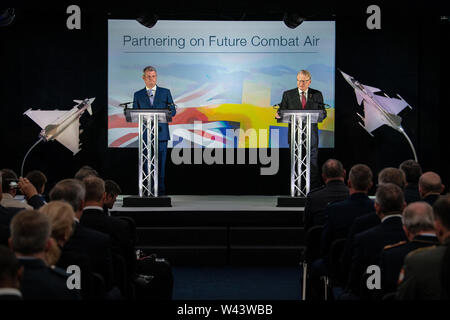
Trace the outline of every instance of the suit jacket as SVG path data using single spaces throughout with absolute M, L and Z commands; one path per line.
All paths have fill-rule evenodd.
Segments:
M 92 272 L 99 273 L 103 278 L 105 282 L 105 286 L 107 290 L 112 287 L 113 279 L 113 272 L 112 249 L 110 235 L 105 234 L 84 226 L 77 222 L 74 225 L 74 230 L 72 235 L 62 249 L 62 257 L 73 257 L 73 253 L 84 254 L 88 256 Z
M 308 95 L 305 110 L 320 110 L 322 111 L 319 117 L 318 122 L 322 122 L 326 118 L 327 114 L 323 104 L 323 97 L 321 92 L 312 88 L 308 88 Z M 283 93 L 282 100 L 280 104 L 280 110 L 286 110 L 290 109 L 293 110 L 302 110 L 300 95 L 297 87 L 293 89 L 288 90 Z M 317 130 L 317 124 L 312 124 L 313 129 Z
M 352 263 L 347 286 L 347 291 L 350 291 L 357 295 L 361 295 L 361 280 L 368 266 L 374 264 L 378 263 L 383 249 L 386 245 L 393 244 L 398 242 L 407 240 L 406 236 L 402 227 L 402 221 L 401 217 L 396 216 L 388 218 L 380 224 L 355 236 L 352 259 Z
M 144 88 L 134 93 L 134 97 L 133 108 L 138 109 L 170 109 L 172 118 L 176 113 L 175 107 L 173 104 L 173 100 L 169 89 L 157 87 L 154 98 L 153 105 L 150 104 L 150 100 L 146 88 Z M 159 123 L 158 128 L 158 141 L 165 141 L 170 140 L 169 128 L 167 123 Z
M 330 204 L 325 210 L 325 225 L 322 233 L 321 246 L 321 257 L 327 256 L 334 240 L 341 238 L 346 238 L 353 221 L 358 217 L 362 216 L 374 210 L 374 202 L 364 193 L 354 193 L 344 200 Z
M 337 201 L 343 200 L 348 197 L 349 193 L 348 187 L 341 181 L 335 180 L 331 181 L 325 185 L 308 193 L 306 200 L 303 216 L 304 227 L 305 231 L 314 226 L 319 225 L 324 225 L 325 221 L 325 209 L 328 204 Z
M 424 200 L 422 201 L 424 201 L 431 205 L 432 207 L 433 205 L 440 196 L 441 195 L 435 194 L 431 194 L 422 199 Z
M 424 248 L 418 249 L 409 253 L 405 258 L 403 267 L 401 271 L 397 293 L 397 299 L 402 300 L 449 299 L 443 291 L 441 275 L 443 258 L 450 244 L 450 238 L 444 244 L 437 246 L 431 246 Z
M 80 223 L 85 226 L 107 234 L 111 237 L 112 245 L 112 251 L 124 257 L 127 267 L 127 272 L 130 276 L 135 273 L 136 263 L 136 256 L 135 249 L 132 243 L 132 235 L 128 223 L 115 217 L 106 216 L 103 209 L 85 209 L 81 218 Z
M 24 259 L 20 257 L 18 259 L 20 264 L 24 267 L 24 275 L 21 284 L 21 290 L 24 300 L 80 300 L 81 298 L 80 293 L 76 290 L 69 290 L 66 283 L 67 279 L 67 275 L 64 270 L 57 268 L 50 268 L 40 259 L 35 258 L 29 259 Z
M 417 201 L 421 201 L 421 198 L 418 189 L 418 184 L 416 183 L 408 183 L 404 190 L 405 202 L 408 204 Z
M 342 273 L 348 275 L 350 271 L 352 260 L 354 241 L 356 235 L 373 227 L 380 224 L 381 220 L 373 209 L 373 212 L 366 214 L 356 218 L 351 226 L 347 235 L 344 249 L 341 258 L 341 263 Z
M 400 272 L 404 262 L 404 260 L 408 253 L 417 249 L 440 244 L 436 236 L 429 236 L 417 235 L 412 241 L 406 242 L 400 242 L 396 244 L 387 246 L 383 250 L 379 263 L 381 270 L 381 288 L 382 294 L 384 294 L 396 291 Z

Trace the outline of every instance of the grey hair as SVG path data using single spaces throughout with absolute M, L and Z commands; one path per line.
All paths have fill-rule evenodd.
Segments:
M 383 183 L 378 186 L 375 196 L 376 197 L 375 202 L 380 205 L 380 209 L 382 213 L 388 213 L 398 211 L 402 211 L 404 202 L 404 197 L 403 190 L 397 185 L 393 183 Z
M 157 71 L 155 67 L 151 66 L 146 66 L 143 70 L 144 75 L 145 73 L 145 72 L 149 71 L 153 71 L 157 73 Z
M 310 80 L 312 78 L 310 72 L 306 70 L 300 70 L 297 75 L 297 76 L 301 74 L 302 74 L 309 77 Z
M 51 201 L 56 200 L 62 200 L 68 202 L 72 207 L 75 212 L 82 210 L 81 205 L 84 200 L 86 192 L 85 188 L 83 183 L 77 179 L 64 179 L 59 182 L 54 186 L 50 192 L 49 196 Z
M 408 205 L 403 212 L 403 223 L 408 231 L 415 234 L 419 232 L 426 231 L 434 229 L 434 221 L 433 210 L 431 206 L 427 203 L 422 201 L 417 201 L 419 202 L 414 202 Z
M 49 219 L 46 215 L 34 210 L 24 210 L 15 215 L 11 221 L 10 226 L 12 242 L 12 247 L 13 251 L 28 255 L 45 251 L 46 244 L 51 234 L 51 224 Z

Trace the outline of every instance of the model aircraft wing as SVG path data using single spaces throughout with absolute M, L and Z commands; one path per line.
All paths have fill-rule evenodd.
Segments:
M 57 135 L 55 139 L 66 147 L 74 153 L 74 155 L 80 150 L 79 143 L 79 121 L 74 121 L 74 122 L 58 135 Z
M 30 109 L 23 113 L 29 117 L 42 128 L 44 129 L 47 125 L 54 123 L 56 123 L 58 119 L 64 116 L 69 111 L 59 110 L 32 110 Z
M 372 132 L 373 131 L 379 127 L 385 124 L 387 124 L 386 120 L 383 115 L 376 106 L 369 102 L 365 101 L 364 102 L 364 126 L 368 132 Z
M 401 112 L 404 108 L 408 107 L 409 105 L 406 101 L 394 98 L 385 97 L 381 96 L 375 96 L 375 98 L 380 105 L 388 112 L 393 114 L 397 114 Z

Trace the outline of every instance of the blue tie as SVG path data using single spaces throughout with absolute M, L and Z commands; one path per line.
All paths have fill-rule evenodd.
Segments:
M 150 101 L 150 105 L 153 106 L 154 97 L 153 92 L 151 89 L 149 91 L 148 89 L 148 94 Z

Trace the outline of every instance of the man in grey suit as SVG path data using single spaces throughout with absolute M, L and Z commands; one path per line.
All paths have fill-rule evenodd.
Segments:
M 326 118 L 327 114 L 324 106 L 322 93 L 315 89 L 309 87 L 311 83 L 311 75 L 309 71 L 305 70 L 300 70 L 297 75 L 297 88 L 285 91 L 283 94 L 282 100 L 279 106 L 280 111 L 289 109 L 294 110 L 321 110 L 318 122 L 320 123 Z M 310 152 L 311 170 L 311 189 L 320 186 L 320 180 L 318 166 L 318 144 L 319 140 L 318 133 L 318 126 L 316 122 L 311 125 L 311 148 Z

